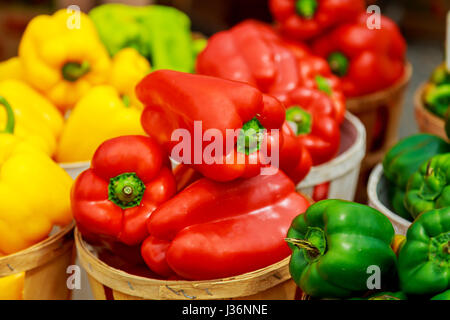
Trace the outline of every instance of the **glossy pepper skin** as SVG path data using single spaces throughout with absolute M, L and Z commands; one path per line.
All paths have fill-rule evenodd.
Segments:
M 14 114 L 7 100 L 0 96 L 0 106 L 5 107 L 8 118 L 5 128 L 0 131 L 0 255 L 8 255 L 30 247 L 48 236 L 54 225 L 64 226 L 71 222 L 72 218 L 69 199 L 72 180 L 68 174 L 46 154 L 38 148 L 14 135 Z
M 60 110 L 65 111 L 72 108 L 81 96 L 93 86 L 105 83 L 109 75 L 111 64 L 108 54 L 100 40 L 92 22 L 85 13 L 68 13 L 66 9 L 57 11 L 53 16 L 45 15 L 40 15 L 32 19 L 28 25 L 22 37 L 19 48 L 19 57 L 22 63 L 24 79 L 51 100 Z M 77 22 L 81 25 L 77 29 Z
M 166 70 L 158 70 L 145 77 L 138 85 L 136 89 L 137 96 L 146 107 L 142 113 L 141 122 L 145 131 L 163 145 L 174 160 L 190 165 L 206 177 L 219 181 L 228 181 L 241 177 L 250 177 L 259 174 L 261 168 L 269 166 L 267 157 L 270 152 L 262 152 L 262 146 L 267 144 L 267 150 L 276 150 L 282 143 L 279 132 L 269 129 L 280 129 L 285 119 L 284 106 L 277 100 L 244 83 L 200 75 L 195 75 Z M 218 140 L 217 144 L 222 154 L 208 154 L 205 150 L 212 143 L 203 143 L 199 147 L 199 141 L 210 128 L 215 134 L 220 135 L 223 141 Z M 180 153 L 180 143 L 192 149 L 189 155 Z M 173 132 L 179 132 L 182 138 L 171 139 Z M 250 141 L 243 141 L 241 137 L 249 137 Z M 256 136 L 250 137 L 252 131 L 257 132 Z M 227 145 L 226 140 L 235 142 Z M 239 130 L 238 138 L 235 133 Z
M 229 30 L 219 32 L 210 38 L 206 47 L 198 56 L 196 66 L 197 73 L 232 80 L 245 82 L 257 87 L 264 93 L 272 95 L 282 102 L 286 101 L 289 92 L 299 87 L 305 86 L 309 88 L 323 90 L 331 97 L 335 105 L 337 120 L 342 123 L 345 112 L 345 99 L 340 90 L 338 78 L 332 74 L 327 62 L 321 57 L 313 56 L 305 45 L 287 40 L 279 36 L 271 26 L 254 20 L 245 20 Z
M 260 175 L 247 179 L 239 179 L 231 182 L 221 183 L 204 178 L 195 182 L 158 208 L 152 215 L 148 222 L 148 230 L 151 235 L 142 245 L 142 255 L 150 269 L 164 277 L 176 275 L 185 279 L 196 280 L 217 279 L 245 273 L 265 267 L 282 260 L 289 255 L 289 246 L 283 241 L 291 220 L 298 214 L 306 210 L 310 203 L 306 198 L 295 192 L 295 187 L 291 180 L 279 170 L 275 175 Z
M 121 49 L 130 47 L 135 49 L 151 63 L 154 69 L 168 69 L 186 72 L 192 72 L 194 68 L 194 47 L 191 35 L 189 17 L 182 12 L 172 7 L 155 5 L 138 7 L 121 4 L 105 4 L 92 9 L 89 14 L 95 25 L 102 40 L 111 56 L 116 55 Z
M 450 289 L 450 254 L 449 250 L 450 240 L 450 207 L 428 211 L 420 215 L 408 229 L 405 242 L 400 250 L 398 258 L 398 270 L 401 289 L 407 294 L 415 295 L 436 294 Z
M 25 140 L 41 149 L 44 152 L 51 157 L 55 153 L 57 142 L 62 130 L 64 121 L 63 117 L 57 108 L 46 98 L 23 81 L 10 79 L 8 80 L 0 81 L 0 95 L 8 101 L 14 112 L 15 122 L 14 135 Z M 0 127 L 2 127 L 7 123 L 7 118 L 2 112 L 0 115 Z
M 125 135 L 144 135 L 145 133 L 140 123 L 140 109 L 130 105 L 127 106 L 115 88 L 107 85 L 101 85 L 93 88 L 84 95 L 72 110 L 70 116 L 65 123 L 55 155 L 56 160 L 63 163 L 74 162 L 89 161 L 92 157 L 100 144 L 109 139 Z
M 322 34 L 325 30 L 342 23 L 354 20 L 364 9 L 364 1 L 358 0 L 270 0 L 269 3 L 270 10 L 273 16 L 278 23 L 280 31 L 287 37 L 297 40 L 307 40 Z
M 83 172 L 77 179 L 74 185 L 71 196 L 72 210 L 80 232 L 86 237 L 111 239 L 129 245 L 138 245 L 148 236 L 146 225 L 147 220 L 157 206 L 166 201 L 176 193 L 176 183 L 169 166 L 169 160 L 159 145 L 153 139 L 143 136 L 123 136 L 108 140 L 101 144 L 93 156 L 91 163 L 91 168 Z
M 390 246 L 394 236 L 394 230 L 388 219 L 382 214 L 374 209 L 364 205 L 340 200 L 329 199 L 317 202 L 308 208 L 306 212 L 300 215 L 293 220 L 286 239 L 293 252 L 290 263 L 290 272 L 294 281 L 298 284 L 302 291 L 311 296 L 322 298 L 345 298 L 354 295 L 358 292 L 367 291 L 367 283 L 368 277 L 367 268 L 372 265 L 376 265 L 380 268 L 382 283 L 394 272 L 395 275 L 396 257 Z
M 419 170 L 412 174 L 408 182 L 404 200 L 405 206 L 414 218 L 427 211 L 440 208 L 444 208 L 450 205 L 450 191 L 447 187 L 450 183 L 450 153 L 447 153 L 434 156 L 420 166 Z
M 326 94 L 317 90 L 304 88 L 298 88 L 290 93 L 285 103 L 286 109 L 286 121 L 292 126 L 300 144 L 304 146 L 311 156 L 313 165 L 319 165 L 334 158 L 339 150 L 340 140 L 340 133 L 338 120 L 336 122 L 335 110 L 332 102 Z
M 384 174 L 389 182 L 389 191 L 391 204 L 396 213 L 407 219 L 411 220 L 411 216 L 404 204 L 404 196 L 409 178 L 412 174 L 416 172 L 423 163 L 435 155 L 450 152 L 450 145 L 445 141 L 439 137 L 429 134 L 416 134 L 403 139 L 391 148 L 386 154 L 383 160 L 383 168 Z
M 387 17 L 380 16 L 381 29 L 368 29 L 367 24 L 368 15 L 362 13 L 356 22 L 343 24 L 330 32 L 314 41 L 312 45 L 313 52 L 327 59 L 333 72 L 340 77 L 344 94 L 348 97 L 360 96 L 382 90 L 392 85 L 404 75 L 406 43 L 395 23 Z

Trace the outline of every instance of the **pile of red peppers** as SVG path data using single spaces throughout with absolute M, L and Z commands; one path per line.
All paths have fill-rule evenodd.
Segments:
M 140 248 L 142 259 L 155 274 L 164 279 L 206 280 L 234 276 L 262 268 L 286 258 L 291 253 L 284 239 L 293 218 L 305 211 L 311 202 L 296 191 L 296 185 L 305 178 L 312 167 L 328 162 L 338 154 L 340 142 L 340 126 L 344 120 L 346 97 L 360 96 L 387 88 L 400 78 L 404 71 L 405 43 L 394 22 L 381 16 L 379 28 L 367 29 L 367 17 L 361 0 L 270 0 L 270 8 L 277 23 L 275 27 L 258 21 L 248 20 L 212 36 L 204 50 L 198 55 L 195 74 L 164 70 L 153 71 L 136 86 L 136 94 L 145 107 L 140 121 L 148 136 L 125 136 L 106 141 L 97 150 L 88 169 L 77 178 L 72 194 L 72 209 L 80 231 L 87 240 L 116 242 Z M 325 184 L 316 193 L 319 200 L 326 197 Z M 277 162 L 266 149 L 278 150 Z M 180 165 L 172 170 L 169 156 Z M 213 144 L 221 147 L 222 153 L 211 151 Z M 181 139 L 187 148 L 179 149 Z M 196 139 L 200 136 L 204 139 L 200 145 Z M 271 174 L 261 174 L 265 168 Z

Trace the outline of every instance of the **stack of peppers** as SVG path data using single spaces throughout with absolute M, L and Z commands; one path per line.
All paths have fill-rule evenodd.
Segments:
M 406 237 L 394 235 L 394 230 L 388 218 L 373 208 L 360 204 L 340 200 L 331 199 L 318 202 L 309 207 L 307 211 L 294 219 L 288 233 L 287 240 L 292 250 L 290 265 L 290 273 L 304 294 L 312 298 L 366 300 L 402 300 L 413 299 L 450 300 L 449 272 L 450 268 L 450 210 L 448 206 L 423 212 L 416 219 L 407 230 Z M 377 286 L 369 285 L 374 278 L 369 276 L 375 269 L 379 281 Z M 444 162 L 440 160 L 432 164 L 435 168 Z
M 385 16 L 375 14 L 367 14 L 364 9 L 364 1 L 358 0 L 270 0 L 269 3 L 272 14 L 277 23 L 277 28 L 282 35 L 291 42 L 307 41 L 310 45 L 313 52 L 327 60 L 333 73 L 341 79 L 342 83 L 341 89 L 347 97 L 357 97 L 382 90 L 392 85 L 402 77 L 404 73 L 406 43 L 394 22 Z
M 292 219 L 306 210 L 310 203 L 308 199 L 296 192 L 295 185 L 282 171 L 272 166 L 268 158 L 272 152 L 264 152 L 264 144 L 270 151 L 283 146 L 283 136 L 277 133 L 285 122 L 285 108 L 278 100 L 245 83 L 206 76 L 159 69 L 145 77 L 136 88 L 137 97 L 145 106 L 141 119 L 143 128 L 149 136 L 124 136 L 105 141 L 95 152 L 90 168 L 77 178 L 72 193 L 72 209 L 79 228 L 85 238 L 98 243 L 121 243 L 132 247 L 140 246 L 142 259 L 155 276 L 165 279 L 206 280 L 238 275 L 268 266 L 289 256 L 290 250 L 284 239 Z M 170 169 L 169 153 L 174 160 L 183 163 L 173 173 Z M 189 134 L 177 142 L 172 137 L 174 133 Z M 225 151 L 221 154 L 209 151 L 213 146 Z M 179 151 L 180 142 L 188 147 Z M 219 141 L 220 136 L 231 141 Z M 208 140 L 203 137 L 212 133 Z M 230 135 L 230 130 L 239 135 Z
M 0 63 L 0 93 L 11 99 L 26 97 L 42 106 L 42 111 L 21 112 L 29 108 L 26 104 L 11 103 L 16 112 L 21 110 L 16 129 L 17 134 L 31 136 L 51 156 L 59 163 L 85 162 L 91 159 L 97 147 L 105 140 L 121 135 L 145 134 L 139 121 L 143 106 L 136 97 L 134 90 L 137 83 L 153 69 L 164 68 L 192 72 L 197 52 L 203 48 L 205 40 L 193 40 L 190 29 L 190 20 L 186 15 L 174 8 L 156 5 L 139 7 L 116 4 L 98 6 L 88 14 L 61 10 L 51 15 L 39 15 L 31 20 L 22 37 L 17 56 Z M 53 110 L 50 115 L 57 123 L 49 130 L 44 126 L 36 126 L 29 120 L 25 127 L 23 118 L 33 118 L 39 121 L 56 107 L 61 113 L 56 115 Z M 49 102 L 42 103 L 38 94 L 44 96 Z
M 206 47 L 198 56 L 196 67 L 196 73 L 249 83 L 268 95 L 274 96 L 286 106 L 286 120 L 282 127 L 283 145 L 280 151 L 280 167 L 296 184 L 304 178 L 312 165 L 319 165 L 334 158 L 339 150 L 340 138 L 339 125 L 343 122 L 345 111 L 345 99 L 340 87 L 340 80 L 333 75 L 326 60 L 311 54 L 309 49 L 303 44 L 285 40 L 270 26 L 258 21 L 247 20 L 226 31 L 220 32 L 210 38 Z

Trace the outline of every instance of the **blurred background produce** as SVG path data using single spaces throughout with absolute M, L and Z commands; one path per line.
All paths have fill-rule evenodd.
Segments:
M 25 28 L 27 23 L 33 16 L 43 13 L 50 13 L 61 7 L 66 7 L 71 4 L 76 4 L 86 11 L 97 5 L 104 3 L 115 2 L 130 4 L 147 4 L 154 3 L 174 6 L 187 14 L 191 18 L 193 30 L 208 35 L 226 29 L 247 18 L 256 18 L 267 22 L 271 22 L 267 1 L 263 0 L 143 0 L 113 1 L 96 1 L 90 0 L 74 1 L 66 0 L 52 1 L 34 0 L 12 1 L 0 0 L 0 34 L 2 34 L 2 40 L 0 44 L 0 61 L 12 57 L 16 54 L 21 35 Z M 399 26 L 408 43 L 408 60 L 412 63 L 414 72 L 407 92 L 399 130 L 399 137 L 404 137 L 413 133 L 417 132 L 413 109 L 413 93 L 423 80 L 428 78 L 432 70 L 442 62 L 444 57 L 445 21 L 446 13 L 450 8 L 450 1 L 444 0 L 378 0 L 367 3 L 379 5 L 382 13 L 395 21 Z

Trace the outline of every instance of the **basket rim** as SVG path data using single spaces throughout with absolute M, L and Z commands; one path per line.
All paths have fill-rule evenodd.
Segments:
M 333 180 L 344 175 L 352 170 L 354 170 L 356 165 L 361 162 L 365 155 L 366 151 L 366 131 L 364 126 L 358 118 L 348 111 L 347 110 L 345 117 L 356 130 L 357 132 L 357 136 L 354 143 L 347 150 L 330 161 L 317 166 L 313 166 L 305 179 L 298 184 L 296 188 L 308 188 L 324 182 Z M 327 178 L 323 178 L 324 174 L 324 171 L 328 171 Z
M 412 64 L 408 61 L 406 61 L 405 66 L 405 70 L 402 77 L 399 80 L 389 87 L 385 89 L 364 95 L 355 97 L 350 97 L 347 99 L 347 103 L 354 103 L 363 104 L 369 102 L 378 101 L 377 103 L 381 103 L 379 101 L 383 101 L 390 97 L 393 94 L 402 88 L 407 86 L 412 76 L 413 70 Z
M 64 169 L 70 169 L 79 168 L 87 166 L 89 167 L 90 165 L 90 161 L 78 161 L 74 162 L 59 162 L 58 165 Z
M 121 270 L 114 268 L 97 258 L 88 247 L 77 227 L 75 227 L 75 240 L 79 261 L 88 274 L 103 285 L 107 286 L 114 290 L 130 295 L 146 299 L 184 299 L 188 300 L 203 299 L 219 299 L 240 297 L 253 295 L 286 281 L 290 279 L 289 266 L 290 255 L 284 259 L 272 265 L 250 272 L 240 275 L 219 279 L 197 281 L 181 280 L 161 280 L 133 275 Z M 251 281 L 260 281 L 264 284 L 256 290 Z M 243 282 L 246 284 L 236 290 L 235 285 Z M 156 288 L 159 293 L 151 292 L 150 287 Z M 209 291 L 217 291 L 214 295 Z M 226 296 L 224 292 L 227 288 L 228 290 Z M 190 293 L 195 291 L 195 295 Z
M 388 208 L 379 200 L 377 192 L 377 187 L 380 180 L 383 174 L 383 168 L 382 163 L 378 163 L 372 171 L 370 175 L 367 187 L 367 191 L 369 200 L 377 209 L 380 208 L 384 211 L 381 212 L 386 215 L 389 219 L 402 226 L 408 228 L 411 224 L 411 222 L 407 220 L 393 212 Z
M 75 226 L 75 222 L 73 221 L 53 235 L 25 249 L 12 254 L 0 257 L 0 277 L 6 276 L 20 272 L 28 271 L 45 264 L 49 262 L 55 258 L 60 256 L 72 248 L 73 248 L 73 236 L 71 233 Z

